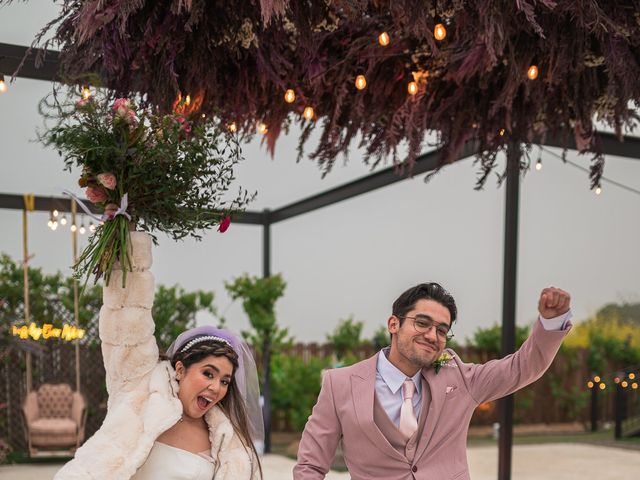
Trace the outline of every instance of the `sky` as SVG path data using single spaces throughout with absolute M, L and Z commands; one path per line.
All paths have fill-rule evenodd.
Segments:
M 281 272 L 287 284 L 285 295 L 277 303 L 278 324 L 287 328 L 298 342 L 323 342 L 341 319 L 351 317 L 365 323 L 363 337 L 370 338 L 378 327 L 385 325 L 395 298 L 407 288 L 424 281 L 439 281 L 455 296 L 460 314 L 454 329 L 458 341 L 470 337 L 476 329 L 501 322 L 505 190 L 491 178 L 482 191 L 473 190 L 479 168 L 468 159 L 447 167 L 426 184 L 420 176 L 272 225 L 272 273 Z M 539 292 L 549 285 L 570 291 L 575 321 L 581 321 L 609 302 L 640 302 L 640 196 L 604 181 L 601 196 L 590 191 L 588 175 L 544 152 L 542 171 L 530 170 L 522 179 L 521 185 L 517 295 L 517 324 L 529 324 L 535 319 Z M 248 328 L 248 321 L 239 303 L 229 300 L 223 285 L 244 273 L 262 275 L 262 229 L 258 226 L 233 224 L 226 233 L 208 232 L 201 243 L 190 240 L 176 242 L 161 235 L 154 251 L 153 270 L 157 283 L 216 292 L 216 305 L 234 331 Z M 52 89 L 50 83 L 19 78 L 0 99 L 0 193 L 60 196 L 65 188 L 81 194 L 74 175 L 63 171 L 63 163 L 56 153 L 35 142 L 36 129 L 43 125 L 37 110 L 38 101 Z M 279 140 L 273 159 L 260 144 L 259 136 L 243 147 L 245 160 L 237 170 L 238 184 L 259 194 L 249 210 L 274 209 L 371 173 L 354 144 L 346 165 L 340 158 L 327 178 L 308 158 L 296 163 L 297 129 Z M 51 273 L 59 270 L 69 274 L 72 258 L 70 232 L 60 229 L 53 233 L 46 225 L 48 213 L 38 212 L 29 215 L 29 250 L 35 256 L 30 264 Z M 21 2 L 0 8 L 0 42 L 26 45 L 56 11 L 50 3 Z M 0 250 L 18 260 L 22 257 L 21 211 L 0 209 Z M 604 176 L 640 191 L 640 161 L 607 156 Z M 569 152 L 568 159 L 588 168 L 590 156 Z M 210 323 L 213 318 L 201 314 L 198 323 Z

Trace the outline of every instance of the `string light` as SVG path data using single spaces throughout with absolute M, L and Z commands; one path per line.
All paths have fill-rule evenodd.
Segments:
M 93 233 L 96 231 L 96 226 L 92 223 L 94 222 L 90 222 L 89 227 L 88 227 L 90 232 Z
M 227 129 L 228 127 L 229 132 L 234 133 L 237 131 L 237 126 L 235 122 L 231 122 L 230 124 L 229 122 Z
M 83 235 L 86 233 L 86 229 L 85 228 L 84 223 L 82 223 L 78 231 L 79 231 L 80 234 Z
M 289 103 L 293 103 L 294 102 L 296 97 L 295 93 L 293 89 L 287 89 L 285 93 L 284 98 L 285 102 Z
M 435 25 L 434 30 L 434 36 L 436 40 L 440 41 L 444 40 L 447 34 L 447 32 L 445 26 L 441 23 L 439 23 Z
M 594 383 L 592 381 L 588 381 L 590 382 L 587 382 L 587 385 L 589 389 L 592 389 L 594 387 Z
M 59 213 L 57 209 L 54 209 L 52 213 L 53 217 L 56 218 L 58 217 Z
M 416 95 L 418 91 L 418 86 L 416 82 L 414 81 L 410 81 L 407 86 L 407 90 L 410 95 Z
M 528 70 L 527 73 L 528 78 L 531 80 L 535 80 L 538 76 L 539 71 L 537 66 L 535 65 L 531 65 Z
M 0 74 L 0 93 L 3 93 L 7 91 L 7 86 L 5 80 L 5 78 L 3 74 Z
M 88 100 L 91 96 L 92 95 L 89 86 L 85 85 L 82 89 L 82 96 L 84 100 Z
M 628 378 L 632 380 L 635 379 L 635 374 L 633 373 L 629 373 Z
M 185 105 L 188 106 L 189 106 L 191 102 L 191 98 L 190 95 L 186 95 L 185 100 Z
M 56 230 L 58 226 L 58 223 L 55 219 L 52 224 L 51 228 L 54 232 Z
M 355 80 L 355 85 L 357 89 L 362 90 L 367 87 L 366 86 L 367 84 L 366 79 L 364 75 L 358 75 Z
M 638 383 L 635 382 L 631 385 L 633 389 L 637 389 L 638 387 Z
M 75 232 L 77 231 L 77 227 L 75 223 L 73 224 L 72 224 L 70 228 L 71 232 Z
M 600 382 L 601 378 L 599 376 L 595 376 L 594 379 L 594 380 L 596 383 Z
M 51 229 L 53 224 L 53 220 L 50 219 L 52 218 L 50 218 L 47 223 L 48 228 L 50 228 Z
M 63 215 L 61 219 L 60 218 L 60 223 L 63 227 L 64 226 L 67 224 L 67 220 L 66 215 Z
M 539 171 L 542 169 L 542 165 L 541 158 L 538 158 L 537 162 L 536 163 L 535 168 L 538 172 Z
M 628 386 L 628 382 L 625 380 L 626 381 L 622 381 L 621 384 L 622 387 L 625 388 Z
M 206 114 L 204 113 L 202 113 L 201 117 L 204 118 L 206 118 Z
M 501 130 L 500 128 L 499 134 L 500 136 L 504 136 L 505 132 L 505 130 L 503 127 Z
M 385 46 L 389 45 L 390 41 L 390 38 L 387 32 L 384 32 L 380 34 L 378 38 L 378 41 L 381 46 Z
M 595 190 L 595 194 L 598 195 L 600 195 L 602 192 L 602 187 L 599 185 L 598 185 Z
M 315 114 L 313 107 L 309 106 L 306 106 L 303 112 L 303 117 L 308 120 L 312 120 L 314 118 Z
M 261 134 L 263 134 L 263 135 L 268 133 L 268 128 L 266 124 L 264 123 L 260 123 L 258 129 Z
M 600 389 L 603 390 L 606 388 L 606 384 L 604 383 L 600 383 L 599 386 Z

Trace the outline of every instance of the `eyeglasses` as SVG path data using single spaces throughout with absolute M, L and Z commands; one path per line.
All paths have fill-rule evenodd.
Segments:
M 423 334 L 431 330 L 431 328 L 435 328 L 437 336 L 440 340 L 450 341 L 455 335 L 450 331 L 450 327 L 446 324 L 439 323 L 426 316 L 419 315 L 414 317 L 409 316 L 397 317 L 401 319 L 411 319 L 416 332 Z

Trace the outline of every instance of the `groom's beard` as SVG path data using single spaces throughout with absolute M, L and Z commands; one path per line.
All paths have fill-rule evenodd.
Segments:
M 398 337 L 397 344 L 398 352 L 408 360 L 413 365 L 418 368 L 430 367 L 433 362 L 441 355 L 443 349 L 436 344 L 425 339 L 421 336 L 417 336 L 421 338 L 413 337 Z

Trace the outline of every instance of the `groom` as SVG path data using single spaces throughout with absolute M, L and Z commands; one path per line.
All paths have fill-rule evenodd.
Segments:
M 329 470 L 339 441 L 342 445 L 345 461 L 353 480 L 469 479 L 466 451 L 467 430 L 473 411 L 479 404 L 508 395 L 538 379 L 550 365 L 570 327 L 570 295 L 562 290 L 552 287 L 543 290 L 538 303 L 539 317 L 529 338 L 515 354 L 483 364 L 466 364 L 450 349 L 443 353 L 458 311 L 453 297 L 437 283 L 425 283 L 407 290 L 395 302 L 387 323 L 392 345 L 372 357 L 350 367 L 330 370 L 324 376 L 321 392 L 303 433 L 293 474 L 294 480 L 323 479 Z

